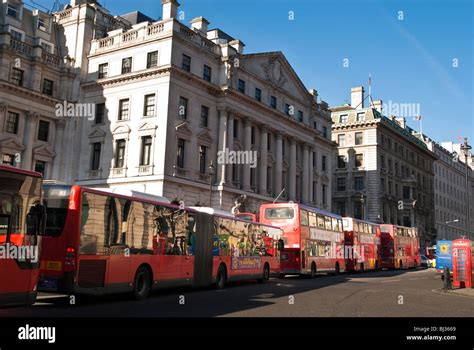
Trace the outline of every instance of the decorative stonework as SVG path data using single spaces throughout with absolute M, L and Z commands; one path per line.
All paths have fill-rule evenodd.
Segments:
M 268 61 L 268 63 L 265 63 L 261 65 L 265 73 L 266 79 L 268 80 L 280 88 L 282 88 L 286 82 L 288 80 L 287 79 L 284 74 L 283 69 L 283 68 L 277 57 L 270 57 Z

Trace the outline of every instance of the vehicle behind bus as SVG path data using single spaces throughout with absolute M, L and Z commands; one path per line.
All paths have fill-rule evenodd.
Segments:
M 0 307 L 10 305 L 32 304 L 35 302 L 37 293 L 36 288 L 38 277 L 39 260 L 41 252 L 41 238 L 45 217 L 44 208 L 41 203 L 41 187 L 42 181 L 41 174 L 25 171 L 11 167 L 0 165 Z

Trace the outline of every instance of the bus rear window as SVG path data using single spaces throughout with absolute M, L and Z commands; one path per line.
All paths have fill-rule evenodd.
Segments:
M 268 219 L 293 219 L 294 217 L 294 208 L 283 207 L 281 208 L 270 208 L 265 210 L 265 218 Z
M 62 185 L 44 185 L 44 203 L 46 207 L 47 218 L 46 225 L 45 236 L 54 237 L 58 237 L 62 234 L 65 224 L 67 216 L 70 192 L 71 187 Z

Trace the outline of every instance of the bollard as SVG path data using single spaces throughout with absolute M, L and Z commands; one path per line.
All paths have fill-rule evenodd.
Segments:
M 444 290 L 451 290 L 452 288 L 450 272 L 449 267 L 444 267 L 444 275 L 443 273 L 444 281 Z

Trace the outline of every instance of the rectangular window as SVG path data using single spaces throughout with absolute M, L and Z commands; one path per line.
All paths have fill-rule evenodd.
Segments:
M 255 127 L 252 126 L 251 129 L 251 145 L 255 145 Z
M 125 155 L 126 141 L 122 139 L 116 141 L 115 158 L 115 168 L 123 168 L 125 163 Z
M 20 10 L 15 6 L 11 4 L 8 4 L 7 7 L 7 15 L 16 19 L 19 19 L 20 14 Z
M 212 74 L 212 70 L 210 66 L 204 65 L 203 70 L 203 79 L 209 82 L 211 81 Z
M 364 190 L 364 177 L 360 176 L 356 176 L 354 179 L 354 186 L 355 190 Z
M 41 141 L 45 141 L 46 142 L 48 141 L 49 127 L 50 123 L 46 121 L 42 120 L 40 120 L 39 123 L 37 139 Z
M 276 109 L 277 107 L 277 98 L 275 96 L 271 96 L 270 100 L 270 104 L 272 108 Z
M 92 144 L 92 148 L 91 165 L 91 169 L 89 170 L 99 170 L 100 166 L 100 162 L 101 150 L 102 144 L 99 142 L 97 142 Z
M 356 121 L 359 122 L 360 122 L 365 120 L 365 112 L 359 112 L 361 113 L 357 113 Z
M 323 126 L 322 129 L 322 135 L 325 139 L 326 138 L 328 137 L 328 133 L 327 130 L 328 130 L 326 126 Z
M 183 139 L 178 139 L 177 150 L 177 167 L 182 168 L 184 168 L 185 162 L 185 140 Z
M 298 113 L 298 121 L 303 122 L 304 118 L 304 116 L 303 111 L 299 110 Z
M 131 72 L 132 68 L 132 57 L 127 57 L 129 58 L 124 58 L 122 61 L 122 74 L 126 74 Z
M 37 29 L 39 29 L 45 31 L 47 30 L 46 22 L 44 18 L 38 17 Z
M 182 57 L 182 69 L 186 71 L 190 72 L 191 68 L 191 57 L 187 55 L 183 54 Z
M 22 41 L 23 39 L 23 35 L 22 33 L 12 29 L 10 29 L 11 40 L 12 39 L 18 41 Z
M 233 136 L 236 140 L 239 136 L 239 121 L 238 119 L 234 119 Z
M 104 123 L 105 111 L 105 103 L 99 103 L 97 104 L 96 105 L 95 116 L 94 123 L 96 124 L 100 124 Z
M 159 66 L 158 65 L 158 51 L 152 51 L 154 52 L 149 52 L 147 55 L 147 69 L 155 67 Z
M 326 171 L 326 160 L 327 160 L 326 156 L 323 155 L 322 157 L 322 161 L 321 166 L 322 171 Z
M 208 107 L 204 106 L 202 106 L 201 111 L 201 118 L 200 125 L 204 127 L 208 127 L 209 109 Z
M 188 100 L 187 98 L 181 97 L 180 96 L 179 104 L 179 108 L 178 113 L 181 118 L 185 119 L 187 118 Z
M 11 78 L 11 82 L 16 85 L 19 86 L 23 86 L 23 82 L 24 72 L 21 70 L 16 68 L 12 68 Z
M 103 63 L 105 64 L 100 64 L 98 68 L 98 78 L 101 79 L 106 78 L 108 75 L 108 63 Z
M 340 119 L 339 122 L 342 123 L 347 123 L 348 119 L 348 115 L 346 114 L 342 114 L 344 115 L 340 115 Z
M 3 154 L 2 159 L 2 164 L 4 164 L 14 166 L 14 162 L 15 158 L 14 155 L 7 154 Z
M 285 113 L 286 115 L 290 115 L 290 105 L 286 103 L 285 104 Z
M 200 146 L 199 151 L 199 170 L 201 174 L 206 174 L 207 166 L 207 147 L 205 146 Z
M 48 96 L 52 96 L 53 92 L 53 81 L 46 79 L 44 79 L 43 82 L 43 86 L 42 93 L 48 95 Z
M 140 166 L 146 166 L 151 164 L 151 160 L 152 140 L 152 136 L 146 136 L 141 138 L 141 149 Z
M 129 99 L 123 99 L 119 101 L 119 110 L 118 119 L 119 121 L 124 120 L 128 120 L 129 118 L 129 111 L 130 103 Z
M 19 114 L 17 113 L 12 112 L 8 112 L 5 125 L 5 132 L 13 134 L 17 134 L 18 132 L 19 118 Z
M 339 156 L 338 157 L 338 168 L 345 168 L 346 166 L 345 156 L 341 155 Z
M 150 95 L 146 95 L 144 99 L 144 116 L 155 116 L 155 103 L 156 97 L 155 99 L 155 94 L 148 94 Z
M 346 178 L 337 178 L 337 190 L 340 191 L 345 191 L 346 189 Z
M 356 132 L 355 135 L 355 145 L 361 145 L 363 142 L 363 133 L 361 132 Z
M 339 134 L 338 137 L 338 144 L 340 147 L 344 147 L 345 145 L 345 134 Z
M 324 185 L 323 183 L 322 188 L 322 199 L 323 205 L 326 205 L 327 203 L 327 185 Z
M 245 94 L 245 81 L 244 81 L 240 79 L 238 81 L 238 91 Z
M 35 172 L 41 173 L 43 176 L 44 178 L 45 176 L 46 162 L 40 161 L 36 161 L 35 164 Z
M 363 154 L 356 154 L 355 157 L 355 166 L 358 167 L 362 167 L 363 165 Z
M 260 102 L 261 102 L 262 93 L 261 89 L 257 88 L 255 88 L 255 99 Z

